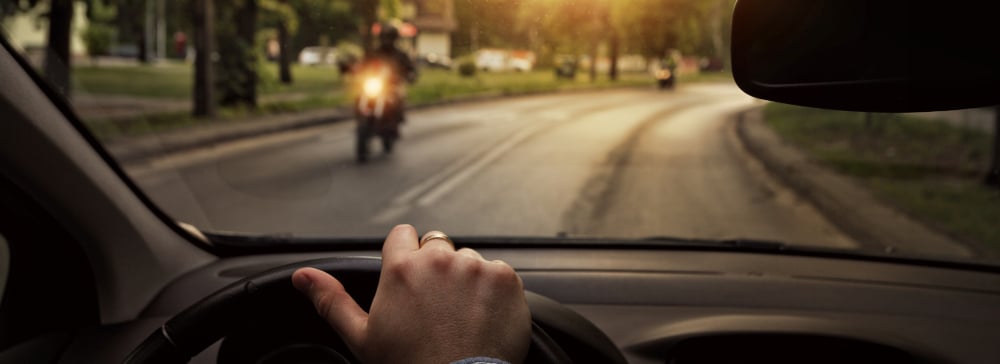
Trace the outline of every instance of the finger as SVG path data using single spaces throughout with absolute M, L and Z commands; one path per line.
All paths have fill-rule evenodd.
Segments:
M 307 295 L 314 305 L 317 311 L 340 335 L 352 349 L 359 349 L 365 335 L 368 315 L 345 290 L 340 282 L 325 272 L 312 268 L 302 268 L 293 273 L 292 278 L 293 285 L 300 291 Z
M 394 260 L 398 258 L 403 257 L 408 253 L 416 252 L 419 248 L 419 245 L 415 228 L 410 225 L 405 224 L 398 225 L 391 230 L 384 243 L 382 253 L 383 260 Z
M 462 248 L 457 251 L 458 254 L 485 261 L 481 254 L 474 250 L 469 248 Z
M 454 243 L 447 238 L 442 238 L 448 236 L 440 231 L 435 230 L 426 233 L 421 240 L 425 242 L 419 247 L 422 249 L 440 249 L 451 252 L 455 251 Z M 428 237 L 433 237 L 438 236 L 437 238 L 433 238 L 428 240 Z
M 517 274 L 515 269 L 507 263 L 505 261 L 497 259 L 498 260 L 492 260 L 491 263 L 495 264 L 502 267 L 502 269 L 506 270 L 513 273 L 515 281 L 516 281 L 517 285 L 520 289 L 524 288 L 523 280 L 521 279 L 520 275 Z

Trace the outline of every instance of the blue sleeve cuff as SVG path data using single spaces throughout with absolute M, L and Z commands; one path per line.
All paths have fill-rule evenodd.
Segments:
M 511 364 L 507 362 L 497 359 L 485 357 L 476 357 L 472 358 L 469 358 L 453 362 L 450 364 Z

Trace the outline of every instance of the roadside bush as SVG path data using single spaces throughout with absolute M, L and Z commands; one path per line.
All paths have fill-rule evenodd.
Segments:
M 114 29 L 110 26 L 103 24 L 94 22 L 89 25 L 82 35 L 83 40 L 90 56 L 94 57 L 108 54 L 114 37 Z
M 459 74 L 464 77 L 474 77 L 477 71 L 475 63 L 467 60 L 468 61 L 462 61 L 459 65 Z

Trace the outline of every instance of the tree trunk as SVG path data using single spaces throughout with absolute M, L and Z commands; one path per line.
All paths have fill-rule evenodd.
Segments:
M 60 93 L 68 98 L 70 94 L 70 86 L 71 56 L 70 51 L 71 29 L 71 23 L 73 16 L 73 0 L 52 0 L 49 18 L 49 29 L 46 56 L 44 62 L 44 73 L 48 80 Z
M 612 30 L 609 43 L 610 62 L 609 75 L 610 80 L 614 82 L 618 80 L 618 66 L 620 47 L 620 40 L 617 31 Z
M 193 2 L 195 6 L 194 12 L 194 39 L 196 51 L 194 85 L 193 115 L 197 117 L 214 117 L 216 114 L 214 66 L 212 60 L 212 55 L 215 51 L 214 41 L 215 37 L 214 26 L 214 11 L 213 0 L 197 0 Z
M 256 88 L 257 84 L 256 58 L 257 49 L 255 49 L 256 22 L 258 13 L 258 6 L 256 0 L 247 0 L 237 12 L 236 17 L 237 35 L 248 46 L 246 57 L 253 58 L 240 62 L 241 72 L 244 76 L 242 79 L 240 88 L 242 89 L 240 102 L 253 107 L 257 106 L 257 92 Z
M 137 60 L 142 63 L 148 63 L 150 58 L 147 47 L 145 30 L 145 26 L 140 23 L 140 24 L 135 27 L 133 31 L 135 35 L 136 39 L 137 51 Z
M 1000 188 L 1000 106 L 994 108 L 994 130 L 993 155 L 990 169 L 989 170 L 985 179 L 985 184 L 992 187 Z
M 716 57 L 720 59 L 724 62 L 727 62 L 728 52 L 724 39 L 723 28 L 723 19 L 728 16 L 727 11 L 729 0 L 717 0 L 713 12 L 711 21 L 712 43 Z M 728 66 L 723 66 L 727 68 L 728 70 Z
M 281 84 L 292 84 L 293 82 L 291 71 L 291 58 L 289 46 L 289 40 L 290 42 L 288 31 L 285 22 L 283 21 L 278 24 L 279 59 L 280 77 Z
M 589 67 L 589 77 L 591 83 L 596 82 L 597 76 L 597 44 L 592 44 L 590 48 L 590 57 L 591 61 Z

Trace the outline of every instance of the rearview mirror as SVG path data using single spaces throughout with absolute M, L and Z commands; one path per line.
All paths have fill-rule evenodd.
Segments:
M 855 111 L 886 112 L 910 112 L 943 110 L 1000 105 L 1000 1 L 846 0 L 739 0 L 734 11 L 732 41 L 732 69 L 737 84 L 744 92 L 762 99 L 806 106 Z

